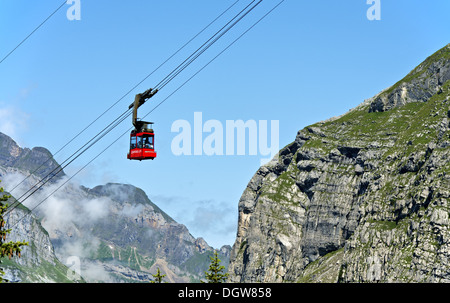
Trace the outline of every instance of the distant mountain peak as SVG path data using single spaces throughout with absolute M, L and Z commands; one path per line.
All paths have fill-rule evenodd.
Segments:
M 389 88 L 377 95 L 370 103 L 369 112 L 382 112 L 414 102 L 426 102 L 434 95 L 442 91 L 442 87 L 450 78 L 450 44 L 448 44 L 436 52 L 411 71 L 409 74 Z
M 82 276 L 88 281 L 107 282 L 148 282 L 159 267 L 171 282 L 199 281 L 208 267 L 213 250 L 202 238 L 194 238 L 185 225 L 178 223 L 151 201 L 143 190 L 130 184 L 110 183 L 91 188 L 71 184 L 58 192 L 34 211 L 45 229 L 46 239 L 54 245 L 56 255 L 59 260 L 64 261 L 74 255 L 80 259 Z M 36 147 L 32 149 L 22 148 L 10 137 L 0 133 L 0 174 L 18 173 L 25 175 L 34 172 L 38 178 L 45 176 L 59 166 L 48 150 L 42 147 Z M 9 272 L 18 274 L 20 278 L 11 280 L 29 282 L 26 272 L 28 268 L 17 268 L 12 265 Z M 222 247 L 220 251 L 222 260 L 227 264 L 229 257 L 229 247 Z M 31 247 L 40 245 L 41 242 L 33 241 Z M 26 233 L 26 228 L 20 224 L 18 228 Z M 46 250 L 39 246 L 38 250 Z M 57 281 L 55 278 L 48 281 Z
M 59 172 L 59 164 L 54 160 L 50 151 L 43 147 L 35 147 L 30 150 L 29 148 L 22 148 L 10 137 L 0 132 L 0 166 L 15 168 L 25 172 L 32 173 L 38 177 L 42 178 L 53 172 L 54 173 L 58 172 L 56 177 L 61 177 L 65 175 L 63 170 Z

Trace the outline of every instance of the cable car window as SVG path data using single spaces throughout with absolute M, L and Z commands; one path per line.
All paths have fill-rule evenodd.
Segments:
M 143 143 L 143 147 L 149 149 L 154 149 L 153 144 L 153 136 L 148 136 L 150 137 L 145 137 Z
M 135 149 L 136 147 L 136 137 L 134 136 L 131 137 L 130 149 Z
M 142 148 L 142 137 L 136 137 L 137 141 L 137 148 Z
M 149 138 L 149 145 L 151 149 L 154 149 L 154 137 L 152 136 L 150 137 Z

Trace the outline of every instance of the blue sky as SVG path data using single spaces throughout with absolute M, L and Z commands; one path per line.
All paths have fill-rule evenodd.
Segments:
M 172 123 L 183 119 L 194 125 L 194 112 L 202 112 L 203 121 L 216 120 L 225 125 L 226 120 L 279 121 L 279 148 L 293 142 L 298 130 L 321 120 L 342 114 L 399 80 L 432 53 L 449 43 L 449 20 L 450 2 L 446 0 L 381 0 L 381 20 L 369 21 L 366 14 L 371 5 L 364 0 L 316 1 L 285 0 L 282 5 L 151 114 L 147 119 L 155 122 L 158 159 L 148 162 L 132 162 L 126 159 L 128 136 L 124 136 L 111 148 L 73 179 L 88 187 L 109 182 L 130 183 L 143 189 L 154 202 L 176 220 L 186 225 L 195 237 L 203 237 L 214 247 L 233 243 L 236 233 L 238 201 L 248 182 L 259 167 L 263 155 L 225 156 L 175 156 L 170 145 L 178 133 L 171 132 Z M 44 146 L 54 153 L 236 0 L 155 1 L 81 0 L 81 20 L 69 21 L 65 13 L 71 6 L 67 4 L 0 65 L 0 130 L 11 136 L 23 147 Z M 2 58 L 63 2 L 59 0 L 32 1 L 19 0 L 0 0 L 0 58 Z M 55 158 L 61 162 L 126 109 L 137 94 L 155 85 L 249 1 L 241 0 L 232 10 L 136 89 Z M 139 110 L 140 116 L 146 114 L 276 4 L 279 0 L 264 0 L 259 7 Z M 67 168 L 65 173 L 72 175 L 132 125 L 128 118 L 112 133 Z

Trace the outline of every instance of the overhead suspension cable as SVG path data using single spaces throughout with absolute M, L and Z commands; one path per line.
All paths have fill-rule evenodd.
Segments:
M 226 24 L 211 37 L 185 60 L 180 64 L 168 75 L 153 88 L 160 90 L 176 77 L 180 73 L 188 66 L 193 62 L 216 42 L 225 34 L 231 29 L 249 13 L 259 5 L 263 0 L 260 0 L 252 7 L 249 10 L 249 7 L 258 0 L 254 0 L 250 3 L 236 15 Z M 236 19 L 237 19 L 233 24 L 232 22 Z
M 116 127 L 131 115 L 131 111 L 127 110 L 107 126 L 102 131 L 92 138 L 75 152 L 55 168 L 19 197 L 11 206 L 7 211 L 6 214 L 14 210 L 18 205 L 24 202 L 31 196 L 39 190 L 68 166 L 109 133 Z
M 10 212 L 14 210 L 19 204 L 21 204 L 56 176 L 64 169 L 99 141 L 128 117 L 131 113 L 131 109 L 128 109 L 100 132 L 70 156 L 60 165 L 55 168 L 40 180 L 31 188 L 20 197 L 16 201 L 9 211 Z M 257 0 L 254 0 L 214 35 L 206 42 L 211 41 L 209 44 L 205 43 L 196 51 L 190 56 L 191 60 L 173 75 L 169 79 L 164 82 L 164 86 L 160 86 L 159 89 L 161 89 L 176 77 L 183 70 L 203 53 L 213 44 L 247 15 L 252 10 L 264 0 L 261 0 L 247 11 L 246 11 L 250 5 Z M 239 1 L 237 1 L 206 27 L 201 31 L 203 31 Z M 234 19 L 238 18 L 231 26 L 230 24 Z M 116 102 L 113 106 L 125 97 L 124 96 Z M 145 79 L 135 86 L 136 87 L 145 80 Z M 213 36 L 214 37 L 217 37 L 212 41 Z M 197 51 L 201 49 L 201 53 Z M 162 66 L 161 64 L 157 69 Z M 186 43 L 183 47 L 187 45 Z
M 187 80 L 174 91 L 167 97 L 155 106 L 153 109 L 143 116 L 143 119 L 147 117 L 149 115 L 161 105 L 166 101 L 174 94 L 202 71 L 220 56 L 245 35 L 264 19 L 269 15 L 285 1 L 286 0 L 282 0 L 277 4 L 264 15 L 245 31 L 233 41 L 225 48 L 207 63 Z
M 62 164 L 67 163 L 67 164 L 63 166 L 61 165 L 50 172 L 19 198 L 17 203 L 22 203 L 52 179 L 66 167 L 99 141 L 114 128 L 117 126 L 116 121 L 120 120 L 119 124 L 124 120 L 121 117 L 132 112 L 130 108 L 113 121 L 110 125 L 105 128 L 65 160 Z M 183 65 L 187 60 L 180 64 L 183 68 L 179 69 L 177 67 L 175 75 L 173 71 L 168 75 L 173 74 L 169 79 L 165 80 L 163 85 L 158 86 L 160 91 L 165 86 L 184 70 L 189 65 L 194 61 L 202 54 L 213 44 L 217 41 L 240 21 L 250 12 L 264 0 L 259 0 L 255 5 L 248 10 L 251 4 L 257 0 L 254 0 L 242 10 L 230 21 L 217 32 L 205 43 L 192 54 L 188 59 L 191 58 L 185 65 Z M 107 131 L 107 130 L 112 124 L 116 125 Z M 238 19 L 234 23 L 230 24 L 234 19 Z M 25 196 L 24 200 L 20 200 Z M 15 209 L 14 205 L 11 209 Z
M 49 156 L 45 162 L 44 162 L 20 182 L 13 187 L 10 191 L 11 193 L 19 186 L 38 171 L 46 164 L 51 160 L 60 152 L 64 149 L 71 143 L 88 129 L 96 122 L 114 107 L 135 89 L 140 85 L 163 66 L 183 49 L 213 24 L 239 2 L 241 0 L 237 0 L 227 8 L 213 20 L 183 45 L 163 62 L 150 73 L 148 74 L 140 81 L 107 109 L 102 113 L 83 129 L 79 132 L 63 146 L 52 155 Z M 52 171 L 39 181 L 35 186 L 44 179 L 54 172 Z M 74 154 L 73 153 L 66 161 L 71 158 Z
M 41 27 L 55 14 L 66 4 L 66 0 L 64 0 L 58 8 L 52 13 L 40 24 L 28 35 L 13 49 L 4 57 L 0 60 L 0 64 L 4 61 L 15 51 L 29 38 Z
M 245 31 L 232 42 L 224 49 L 207 63 L 200 69 L 182 84 L 174 91 L 157 105 L 142 118 L 144 118 L 150 114 L 154 111 L 172 96 L 189 82 L 214 61 L 233 45 L 264 19 L 269 15 L 286 0 L 282 0 L 277 4 Z M 33 208 L 29 210 L 29 214 L 25 215 L 15 223 L 13 227 L 17 224 L 49 198 L 65 185 L 73 178 L 77 175 L 106 151 L 124 136 L 130 132 L 133 128 L 129 128 L 87 163 L 82 167 L 74 174 L 37 204 Z

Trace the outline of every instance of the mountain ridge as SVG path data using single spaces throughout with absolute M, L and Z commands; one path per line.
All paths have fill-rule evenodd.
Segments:
M 43 147 L 35 147 L 31 149 L 27 148 L 22 148 L 10 137 L 0 132 L 0 166 L 7 168 L 20 170 L 29 174 L 33 174 L 40 178 L 42 178 L 52 173 L 57 175 L 52 182 L 66 175 L 59 165 L 54 159 L 50 151 Z
M 25 206 L 19 206 L 16 212 L 27 213 L 33 208 L 32 222 L 39 221 L 45 230 L 41 237 L 48 238 L 57 260 L 70 264 L 74 260 L 78 260 L 82 278 L 88 282 L 149 282 L 159 266 L 168 282 L 198 282 L 208 268 L 213 251 L 203 238 L 194 238 L 183 224 L 178 223 L 151 201 L 143 190 L 130 184 L 110 183 L 89 188 L 75 184 L 70 182 L 47 199 L 45 198 L 68 179 L 62 171 L 56 178 L 25 201 Z M 47 149 L 40 147 L 31 149 L 19 147 L 12 138 L 0 133 L 0 178 L 5 189 L 11 188 L 21 181 L 26 180 L 13 191 L 18 197 L 59 165 L 53 158 Z M 36 282 L 49 281 L 44 274 L 39 278 L 27 277 L 27 272 L 33 269 L 13 262 L 9 265 L 10 273 L 14 273 L 15 281 Z M 230 246 L 224 246 L 218 251 L 223 261 L 227 263 Z M 18 224 L 17 231 L 26 240 L 26 228 Z M 31 246 L 38 246 L 39 242 L 30 239 Z M 24 249 L 23 260 L 27 260 L 27 251 Z M 13 229 L 12 238 L 18 237 Z M 40 256 L 45 259 L 45 253 Z M 53 280 L 56 282 L 68 280 Z
M 448 231 L 448 202 L 450 198 L 449 156 L 450 80 L 450 43 L 429 57 L 401 80 L 343 115 L 308 126 L 298 132 L 294 142 L 284 147 L 272 161 L 258 170 L 248 184 L 239 202 L 239 219 L 237 236 L 231 253 L 229 270 L 231 282 L 450 282 L 450 265 L 446 256 L 450 255 L 450 235 Z M 440 260 L 439 266 L 429 260 Z

